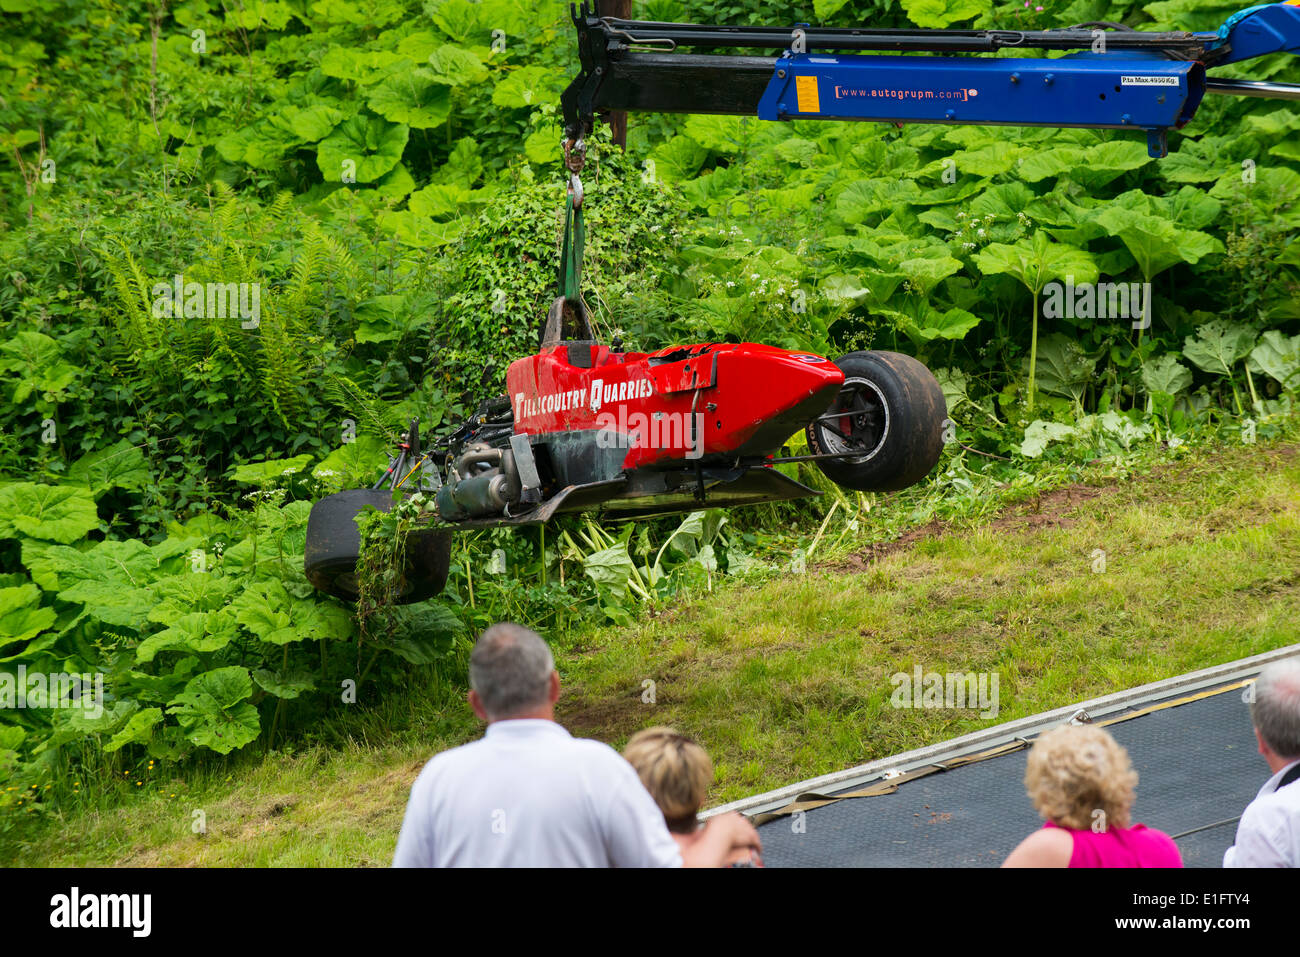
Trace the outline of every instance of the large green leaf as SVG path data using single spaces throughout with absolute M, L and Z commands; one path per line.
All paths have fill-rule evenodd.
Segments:
M 1021 454 L 1030 458 L 1035 458 L 1041 455 L 1048 445 L 1054 441 L 1059 441 L 1077 434 L 1077 428 L 1068 425 L 1041 420 L 1035 420 L 1026 427 L 1024 438 L 1019 447 Z
M 380 117 L 359 114 L 344 121 L 326 138 L 319 143 L 316 162 L 327 182 L 340 182 L 351 164 L 355 165 L 354 174 L 357 183 L 372 183 L 394 168 L 400 160 L 408 140 L 410 131 L 408 126 L 391 123 Z
M 450 44 L 444 44 L 429 54 L 427 61 L 429 65 L 429 77 L 433 82 L 452 87 L 481 83 L 488 75 L 488 70 L 476 54 L 470 50 Z
M 171 549 L 163 545 L 150 547 L 137 540 L 106 540 L 86 550 L 48 543 L 24 542 L 23 563 L 30 570 L 33 580 L 45 590 L 57 592 L 60 600 L 82 604 L 86 613 L 105 623 L 124 628 L 140 629 L 156 602 L 152 582 L 158 577 L 161 562 L 171 555 Z
M 1086 150 L 1079 164 L 1070 171 L 1069 178 L 1091 189 L 1097 189 L 1127 172 L 1141 167 L 1153 162 L 1144 140 L 1134 139 L 1124 139 L 1098 144 Z
M 373 297 L 358 305 L 354 315 L 358 322 L 356 336 L 357 342 L 376 342 L 400 339 L 408 330 L 409 323 L 413 318 L 407 297 L 399 294 L 385 294 Z
M 0 588 L 0 647 L 29 640 L 53 625 L 57 617 L 53 608 L 40 606 L 41 592 L 33 583 L 14 587 Z
M 1028 204 L 1035 199 L 1035 194 L 1023 183 L 1016 181 L 989 187 L 971 201 L 969 211 L 972 216 L 982 217 L 992 213 L 997 220 L 1015 220 Z
M 397 72 L 369 89 L 367 103 L 373 111 L 386 119 L 418 129 L 426 129 L 439 126 L 447 120 L 451 109 L 451 98 L 448 86 L 427 70 Z
M 156 576 L 160 563 L 159 554 L 139 540 L 106 540 L 86 549 L 46 542 L 28 541 L 23 542 L 22 561 L 31 573 L 33 580 L 45 591 L 58 591 L 83 581 L 92 581 L 133 588 L 145 586 Z
M 353 617 L 349 610 L 338 604 L 310 598 L 295 600 L 291 606 L 298 639 L 315 640 L 349 640 L 355 631 Z
M 557 92 L 557 74 L 552 70 L 543 67 L 528 66 L 515 69 L 493 87 L 492 102 L 498 106 L 510 108 L 537 106 L 551 102 Z
M 991 244 L 978 252 L 975 257 L 976 264 L 984 274 L 1004 273 L 1014 277 L 1037 295 L 1048 281 L 1072 279 L 1076 284 L 1096 281 L 1098 273 L 1094 260 L 1084 251 L 1068 244 L 1052 242 L 1046 234 L 1040 231 L 1032 239 L 1013 244 Z
M 926 255 L 913 257 L 898 262 L 896 269 L 907 277 L 914 290 L 926 292 L 930 291 L 943 279 L 961 270 L 963 264 L 940 248 Z
M 396 4 L 388 0 L 350 0 L 346 3 L 339 3 L 334 0 L 317 0 L 310 5 L 313 12 L 328 23 L 339 24 L 349 24 L 370 29 L 376 29 L 395 23 L 403 18 L 406 12 L 401 4 Z
M 817 18 L 822 21 L 827 20 L 845 6 L 848 0 L 814 0 L 814 12 Z
M 69 467 L 66 477 L 69 484 L 84 485 L 96 496 L 112 488 L 137 489 L 144 487 L 152 482 L 152 476 L 141 448 L 124 439 L 111 446 L 84 455 Z
M 678 134 L 658 146 L 651 154 L 656 177 L 667 183 L 675 183 L 694 177 L 700 170 L 708 155 L 708 150 L 690 137 Z
M 829 299 L 837 301 L 850 301 L 858 304 L 862 304 L 872 298 L 874 292 L 857 277 L 850 275 L 837 273 L 825 276 L 818 287 L 819 293 Z
M 233 481 L 265 487 L 272 486 L 295 474 L 303 472 L 312 459 L 311 455 L 306 454 L 287 459 L 270 460 L 242 465 L 233 469 L 231 476 Z
M 270 117 L 269 122 L 278 128 L 304 142 L 315 142 L 327 136 L 347 115 L 345 110 L 325 102 L 319 102 L 303 107 L 288 104 L 277 114 Z
M 370 51 L 360 50 L 345 44 L 337 44 L 329 47 L 320 60 L 320 70 L 327 76 L 345 80 L 366 83 L 380 78 L 397 65 L 410 62 L 408 58 L 390 50 Z
M 194 612 L 181 616 L 168 628 L 143 640 L 136 650 L 136 662 L 141 663 L 150 662 L 162 651 L 174 651 L 192 653 L 209 653 L 225 647 L 238 636 L 234 613 L 227 606 L 211 612 Z
M 902 310 L 883 308 L 876 310 L 882 314 L 897 319 L 902 330 L 919 348 L 936 339 L 960 340 L 982 320 L 979 316 L 958 307 L 942 310 L 935 308 L 928 299 L 912 298 Z
M 87 489 L 31 483 L 15 483 L 0 487 L 0 538 L 12 537 L 17 533 L 37 539 L 66 544 L 80 539 L 100 525 L 94 498 Z
M 886 178 L 859 180 L 853 182 L 840 193 L 835 202 L 836 217 L 846 223 L 861 223 L 872 215 L 891 210 L 918 197 L 921 189 L 913 179 Z
M 1037 347 L 1036 387 L 1046 393 L 1070 398 L 1079 404 L 1093 373 L 1098 358 L 1088 354 L 1076 339 L 1058 332 L 1045 337 Z
M 164 720 L 161 708 L 146 708 L 135 713 L 120 731 L 116 733 L 104 748 L 105 752 L 113 752 L 131 743 L 148 744 L 153 736 L 155 727 Z
M 95 714 L 92 709 L 84 707 L 61 707 L 53 712 L 53 732 L 34 749 L 34 753 L 40 753 L 92 735 L 115 734 L 140 708 L 133 700 L 117 700 L 105 703 L 101 713 Z
M 598 590 L 620 596 L 626 595 L 629 581 L 634 570 L 634 565 L 624 543 L 614 547 L 590 553 L 583 558 L 584 571 L 596 584 Z
M 991 177 L 1006 173 L 1017 166 L 1019 161 L 1031 155 L 1031 148 L 1007 142 L 997 142 L 976 150 L 968 150 L 955 153 L 949 158 L 955 163 L 955 169 L 958 174 L 980 177 Z
M 277 124 L 273 116 L 266 121 L 248 126 L 220 137 L 215 144 L 217 153 L 226 161 L 233 164 L 242 164 L 261 170 L 271 170 L 279 168 L 284 162 L 287 154 L 301 143 L 301 137 Z
M 225 10 L 225 22 L 228 27 L 236 27 L 245 31 L 253 31 L 264 27 L 273 31 L 282 30 L 294 14 L 290 4 L 276 0 L 242 0 L 239 4 Z
M 43 333 L 25 329 L 8 335 L 6 341 L 0 344 L 0 371 L 9 372 L 14 386 L 12 397 L 15 404 L 25 403 L 33 393 L 60 393 L 75 381 L 79 373 L 79 368 L 63 359 L 58 342 Z
M 683 133 L 690 139 L 709 150 L 724 154 L 738 154 L 752 138 L 757 122 L 748 117 L 705 114 L 698 114 L 689 116 L 683 128 Z
M 1021 179 L 1027 182 L 1037 182 L 1052 177 L 1057 177 L 1075 168 L 1083 159 L 1085 152 L 1083 148 L 1072 146 L 1064 146 L 1051 149 L 1035 151 L 1032 155 L 1027 156 L 1020 162 L 1018 173 Z
M 306 672 L 292 672 L 286 675 L 266 669 L 256 669 L 252 675 L 254 682 L 269 694 L 281 699 L 295 699 L 305 692 L 314 690 L 315 684 L 312 675 Z
M 119 583 L 94 580 L 82 580 L 57 592 L 60 601 L 75 602 L 83 605 L 86 613 L 106 624 L 122 628 L 140 628 L 156 601 L 151 587 L 127 587 Z
M 1162 354 L 1151 359 L 1143 364 L 1141 375 L 1144 387 L 1148 393 L 1161 393 L 1172 396 L 1177 394 L 1188 388 L 1193 382 L 1192 372 L 1176 360 L 1172 354 Z
M 1250 354 L 1255 342 L 1255 332 L 1251 327 L 1238 323 L 1230 323 L 1223 320 L 1212 320 L 1199 327 L 1195 336 L 1185 337 L 1184 356 L 1204 371 L 1226 376 L 1230 376 L 1236 363 Z
M 221 754 L 227 754 L 255 740 L 261 730 L 257 709 L 245 701 L 252 693 L 252 684 L 248 670 L 237 665 L 204 672 L 186 683 L 185 690 L 171 701 L 167 712 L 177 717 L 189 740 L 196 745 L 209 748 Z
M 150 621 L 170 625 L 185 615 L 195 612 L 215 611 L 224 605 L 228 597 L 243 587 L 243 582 L 237 577 L 196 570 L 192 568 L 179 574 L 164 576 L 152 586 L 156 603 L 147 616 Z M 203 552 L 204 568 L 210 567 L 208 562 L 215 562 L 215 556 L 210 553 Z
M 291 612 L 291 599 L 281 582 L 270 580 L 251 584 L 236 600 L 233 605 L 239 623 L 264 641 L 281 645 L 300 640 L 307 637 L 298 630 Z
M 933 28 L 947 27 L 958 22 L 969 20 L 985 12 L 988 6 L 985 0 L 902 0 L 902 5 L 909 18 L 920 27 Z
M 443 0 L 429 6 L 429 14 L 434 22 L 444 33 L 455 41 L 463 43 L 486 33 L 490 29 L 487 25 L 490 20 L 490 13 L 486 5 L 468 0 Z
M 368 435 L 356 435 L 355 441 L 343 444 L 328 455 L 312 469 L 313 477 L 336 489 L 353 488 L 373 482 L 385 464 L 385 455 L 388 445 L 384 440 Z
M 1300 390 L 1300 335 L 1288 337 L 1278 330 L 1267 330 L 1262 336 L 1259 342 L 1252 350 L 1249 357 L 1252 364 L 1280 383 L 1283 389 L 1292 392 Z

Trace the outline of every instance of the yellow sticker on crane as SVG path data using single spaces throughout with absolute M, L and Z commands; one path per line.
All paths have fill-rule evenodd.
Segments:
M 801 75 L 796 77 L 796 86 L 797 108 L 800 113 L 820 113 L 817 77 Z

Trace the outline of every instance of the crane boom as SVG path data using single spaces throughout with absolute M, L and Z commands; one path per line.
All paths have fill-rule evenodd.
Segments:
M 747 115 L 769 120 L 813 119 L 1099 128 L 1144 130 L 1151 156 L 1167 156 L 1167 131 L 1189 123 L 1206 93 L 1300 100 L 1300 85 L 1210 77 L 1206 70 L 1275 52 L 1300 53 L 1300 0 L 1246 7 L 1217 30 L 1204 32 L 1139 31 L 1110 24 L 1083 24 L 1065 29 L 1032 31 L 835 28 L 701 25 L 600 18 L 585 5 L 570 10 L 578 35 L 582 71 L 561 96 L 568 140 L 581 140 L 599 114 L 612 110 Z M 997 56 L 1004 49 L 1064 52 L 1056 57 Z M 780 51 L 776 56 L 713 50 Z M 710 53 L 677 52 L 701 47 Z

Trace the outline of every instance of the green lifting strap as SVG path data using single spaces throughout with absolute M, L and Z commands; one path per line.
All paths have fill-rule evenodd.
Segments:
M 572 191 L 567 198 L 564 237 L 559 272 L 559 288 L 561 295 L 577 309 L 580 309 L 580 298 L 582 279 L 582 268 L 585 240 L 585 234 L 582 205 L 574 207 Z

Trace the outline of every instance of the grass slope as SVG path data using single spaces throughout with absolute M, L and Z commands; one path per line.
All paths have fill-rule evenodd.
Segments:
M 896 545 L 756 584 L 732 583 L 629 628 L 598 630 L 557 639 L 557 660 L 566 687 L 559 716 L 572 731 L 620 745 L 639 727 L 669 723 L 697 737 L 715 759 L 717 803 L 1086 698 L 1278 647 L 1300 635 L 1300 448 L 1258 445 L 1204 452 L 1122 484 L 1062 489 L 963 528 L 928 526 Z M 347 745 L 209 767 L 169 778 L 164 771 L 117 798 L 54 814 L 30 828 L 9 857 L 25 865 L 384 865 L 391 856 L 410 783 L 429 754 L 480 733 L 453 683 L 431 679 L 430 685 L 393 698 L 350 730 Z M 976 710 L 892 708 L 890 676 L 918 665 L 928 672 L 989 672 L 999 676 L 1000 708 L 996 718 L 981 718 Z M 207 832 L 194 833 L 199 811 Z

